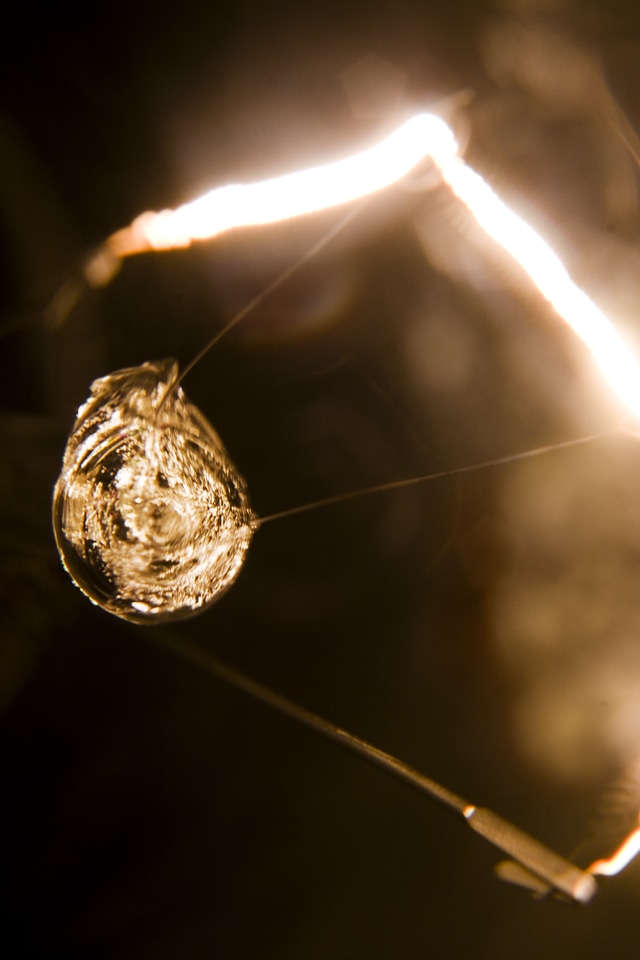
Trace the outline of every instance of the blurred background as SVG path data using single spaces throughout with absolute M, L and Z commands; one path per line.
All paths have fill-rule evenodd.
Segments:
M 454 127 L 472 166 L 554 246 L 572 274 L 640 349 L 638 156 L 640 16 L 635 0 L 397 0 L 373 4 L 115 3 L 90 10 L 59 2 L 47 12 L 11 3 L 0 40 L 1 435 L 0 488 L 0 710 L 1 938 L 6 956 L 140 960 L 375 958 L 636 958 L 640 866 L 602 884 L 597 900 L 583 910 L 535 901 L 493 878 L 497 854 L 446 813 L 383 775 L 201 673 L 157 645 L 159 630 L 130 626 L 89 605 L 60 567 L 50 527 L 50 499 L 69 429 L 93 379 L 125 366 L 174 355 L 183 365 L 221 325 L 335 222 L 335 213 L 271 228 L 243 231 L 185 251 L 133 258 L 107 290 L 89 295 L 58 330 L 44 322 L 41 306 L 89 251 L 143 210 L 179 205 L 220 184 L 261 179 L 345 155 L 379 139 L 415 111 L 436 110 Z M 491 459 L 595 432 L 613 432 L 589 445 L 287 519 L 259 530 L 237 585 L 204 616 L 167 629 L 396 755 L 478 804 L 489 806 L 582 865 L 610 852 L 636 820 L 640 805 L 639 448 L 582 347 L 427 170 L 371 202 L 328 248 L 214 349 L 187 378 L 184 390 L 211 420 L 249 484 L 254 509 L 262 516 L 348 490 Z

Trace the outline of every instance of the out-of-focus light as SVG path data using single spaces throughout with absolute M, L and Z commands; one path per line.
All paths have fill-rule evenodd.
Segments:
M 455 195 L 466 205 L 482 228 L 520 264 L 542 295 L 591 350 L 608 383 L 635 417 L 640 417 L 640 365 L 602 310 L 573 282 L 563 264 L 544 240 L 521 218 L 503 203 L 483 178 L 462 161 L 453 132 L 442 119 L 424 112 L 411 118 L 379 144 L 343 160 L 253 184 L 223 186 L 175 210 L 144 213 L 128 227 L 110 236 L 101 254 L 104 261 L 106 250 L 114 271 L 121 258 L 139 252 L 185 247 L 195 240 L 206 240 L 233 228 L 267 224 L 345 204 L 382 189 L 402 178 L 426 157 L 430 157 Z M 84 272 L 91 285 L 109 282 L 109 270 L 92 270 L 92 261 Z M 93 273 L 103 280 L 92 280 Z
M 214 189 L 197 200 L 173 210 L 142 214 L 129 227 L 110 238 L 109 245 L 114 252 L 122 256 L 148 249 L 160 250 L 188 246 L 192 241 L 209 239 L 233 228 L 262 225 L 316 212 L 356 200 L 378 191 L 401 179 L 428 155 L 440 166 L 456 155 L 457 147 L 452 131 L 441 119 L 429 114 L 417 114 L 376 146 L 342 160 L 249 185 L 233 184 Z
M 640 825 L 630 833 L 610 858 L 597 860 L 588 868 L 588 872 L 594 875 L 612 876 L 617 874 L 627 867 L 640 852 Z
M 466 205 L 485 232 L 508 252 L 525 271 L 543 296 L 591 350 L 608 383 L 635 416 L 640 416 L 640 366 L 607 317 L 572 280 L 559 258 L 542 238 L 520 217 L 504 204 L 479 174 L 466 165 L 457 155 L 440 167 L 444 179 L 459 199 Z

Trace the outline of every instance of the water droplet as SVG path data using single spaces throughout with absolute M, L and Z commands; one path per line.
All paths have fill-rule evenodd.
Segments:
M 89 399 L 82 406 L 66 446 L 61 473 L 54 490 L 53 521 L 56 540 L 63 564 L 79 588 L 97 605 L 124 619 L 146 624 L 192 617 L 213 603 L 236 580 L 258 521 L 250 508 L 246 484 L 231 461 L 214 428 L 175 384 L 179 368 L 172 359 L 117 371 L 93 382 Z

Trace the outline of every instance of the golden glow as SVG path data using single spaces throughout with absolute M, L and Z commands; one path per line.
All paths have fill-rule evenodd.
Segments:
M 591 350 L 608 383 L 635 416 L 640 415 L 640 366 L 606 316 L 572 280 L 561 261 L 548 245 L 531 227 L 500 200 L 483 178 L 465 164 L 460 157 L 456 156 L 440 167 L 443 177 L 456 195 L 469 209 L 481 227 L 515 259 L 529 276 L 543 296 Z
M 635 416 L 640 417 L 640 366 L 608 319 L 575 283 L 548 244 L 523 220 L 500 200 L 487 183 L 461 159 L 452 130 L 439 118 L 429 114 L 417 114 L 379 144 L 346 159 L 253 184 L 222 186 L 175 210 L 141 214 L 129 227 L 111 236 L 106 244 L 111 257 L 117 259 L 134 253 L 188 246 L 192 241 L 209 239 L 233 228 L 272 223 L 347 203 L 389 186 L 413 169 L 423 158 L 430 157 L 455 195 L 467 206 L 482 228 L 521 265 L 543 296 L 592 351 L 608 383 Z M 88 267 L 86 279 L 93 283 Z
M 234 184 L 215 189 L 196 200 L 173 210 L 143 214 L 126 230 L 114 235 L 110 243 L 121 256 L 149 248 L 157 250 L 188 246 L 192 241 L 209 239 L 229 229 L 273 223 L 350 202 L 380 190 L 399 180 L 428 155 L 440 166 L 456 153 L 457 147 L 452 132 L 442 120 L 430 114 L 417 114 L 374 147 L 340 161 L 248 185 Z
M 640 853 L 640 826 L 631 832 L 610 858 L 597 860 L 589 867 L 587 872 L 595 875 L 612 876 L 618 873 L 629 865 L 634 858 Z

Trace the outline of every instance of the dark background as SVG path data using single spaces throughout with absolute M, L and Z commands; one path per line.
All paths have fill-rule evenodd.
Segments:
M 638 171 L 634 161 L 640 22 L 636 2 L 382 2 L 367 4 L 184 3 L 9 6 L 0 31 L 0 242 L 2 249 L 0 624 L 0 944 L 6 957 L 169 958 L 532 958 L 637 957 L 640 874 L 637 866 L 607 883 L 587 909 L 538 902 L 493 878 L 497 854 L 444 812 L 380 773 L 208 677 L 157 645 L 158 630 L 127 625 L 90 606 L 60 567 L 49 523 L 50 497 L 69 429 L 93 379 L 120 367 L 173 355 L 184 365 L 216 329 L 335 222 L 336 214 L 240 233 L 181 252 L 134 258 L 106 291 L 89 295 L 58 331 L 47 326 L 39 307 L 92 248 L 143 210 L 178 205 L 219 184 L 261 179 L 345 154 L 375 140 L 415 110 L 437 109 L 456 127 L 472 164 L 552 242 L 580 283 L 638 340 Z M 582 448 L 299 516 L 260 529 L 236 586 L 203 617 L 171 627 L 170 636 L 202 646 L 328 718 L 389 750 L 473 801 L 491 807 L 582 864 L 610 852 L 633 822 L 639 801 L 640 710 L 638 453 L 635 440 L 621 432 Z M 621 414 L 581 347 L 506 261 L 481 241 L 455 202 L 427 176 L 423 193 L 399 187 L 370 202 L 333 244 L 210 353 L 184 384 L 186 391 L 215 425 L 247 481 L 259 516 L 366 485 L 464 465 L 619 426 Z

